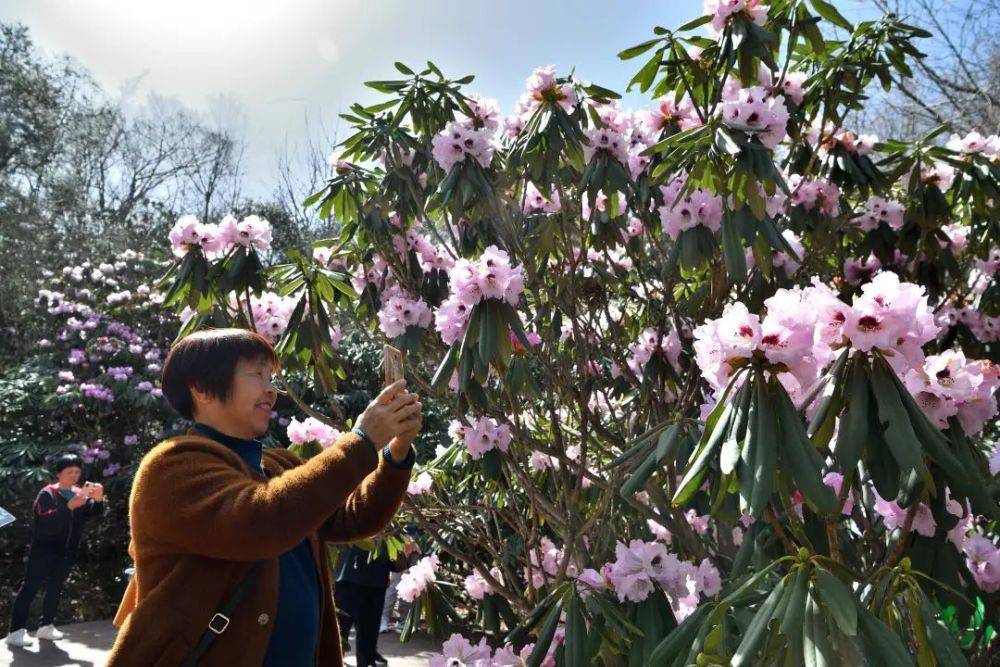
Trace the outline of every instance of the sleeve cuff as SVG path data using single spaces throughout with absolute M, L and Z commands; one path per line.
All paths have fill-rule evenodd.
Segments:
M 415 463 L 415 451 L 412 445 L 409 449 L 407 455 L 404 460 L 400 462 L 395 460 L 391 453 L 389 445 L 387 445 L 382 449 L 383 458 L 387 464 L 400 469 L 407 470 L 412 469 Z
M 369 445 L 374 453 L 378 456 L 378 449 L 374 442 L 368 434 L 364 430 L 359 427 L 354 427 L 351 432 L 357 435 L 365 442 Z

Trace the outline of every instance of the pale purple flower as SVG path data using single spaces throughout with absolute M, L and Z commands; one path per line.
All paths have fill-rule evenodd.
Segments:
M 441 654 L 432 655 L 429 659 L 429 667 L 488 667 L 491 662 L 491 648 L 487 645 L 485 637 L 481 639 L 479 643 L 474 645 L 459 634 L 455 633 L 443 644 Z

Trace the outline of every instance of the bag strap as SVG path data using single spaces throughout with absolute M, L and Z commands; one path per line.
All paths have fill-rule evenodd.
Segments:
M 258 574 L 264 564 L 264 560 L 258 560 L 253 565 L 223 606 L 212 618 L 197 644 L 182 665 L 182 667 L 194 667 L 218 636 L 225 632 L 230 622 L 230 618 L 255 582 Z

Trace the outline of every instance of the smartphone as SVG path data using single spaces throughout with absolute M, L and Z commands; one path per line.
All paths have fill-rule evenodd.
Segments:
M 401 351 L 390 345 L 386 344 L 383 348 L 383 356 L 384 378 L 386 386 L 404 378 L 403 357 Z

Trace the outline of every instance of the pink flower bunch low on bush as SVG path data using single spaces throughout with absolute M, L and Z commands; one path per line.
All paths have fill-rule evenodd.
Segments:
M 398 587 L 399 596 L 404 600 L 412 603 L 427 589 L 428 585 L 435 582 L 439 561 L 437 555 L 431 555 L 420 560 L 402 574 Z
M 603 568 L 603 578 L 622 602 L 629 601 L 640 602 L 646 599 L 658 586 L 666 593 L 679 617 L 685 617 L 699 604 L 699 595 L 714 596 L 721 590 L 721 579 L 719 573 L 707 558 L 698 565 L 681 560 L 674 554 L 669 552 L 665 544 L 657 541 L 650 542 L 634 539 L 627 544 L 619 541 L 616 546 L 616 560 Z M 589 586 L 595 579 L 593 571 L 585 571 L 580 578 Z

